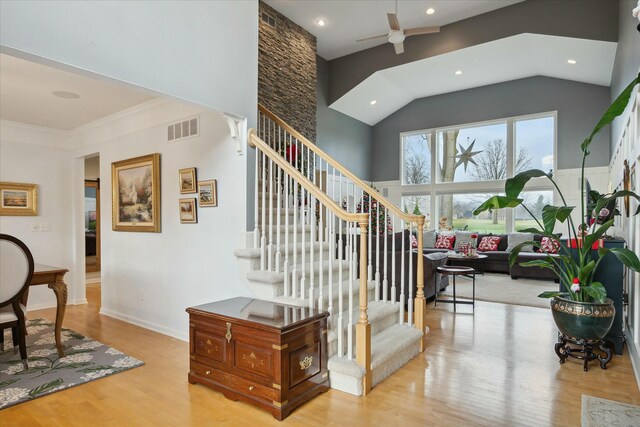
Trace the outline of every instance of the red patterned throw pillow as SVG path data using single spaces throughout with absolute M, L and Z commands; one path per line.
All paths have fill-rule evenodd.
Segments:
M 477 249 L 482 252 L 489 251 L 498 251 L 498 245 L 501 239 L 501 236 L 484 236 L 481 241 L 478 245 Z
M 437 236 L 437 239 L 434 247 L 440 249 L 444 249 L 453 250 L 453 248 L 455 240 L 455 235 L 442 235 L 442 234 Z
M 411 247 L 414 249 L 418 248 L 418 242 L 416 236 L 412 235 L 410 237 Z
M 555 239 L 551 239 L 547 237 L 543 237 L 541 241 L 541 250 L 549 254 L 554 254 L 558 253 L 559 244 L 558 243 Z

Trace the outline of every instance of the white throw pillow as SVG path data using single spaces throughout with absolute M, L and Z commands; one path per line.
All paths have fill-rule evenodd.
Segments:
M 434 230 L 428 230 L 423 233 L 423 247 L 428 248 L 434 248 L 436 241 L 436 231 Z
M 508 236 L 508 245 L 506 251 L 511 252 L 515 246 L 527 241 L 533 241 L 534 238 L 532 233 L 509 233 Z M 521 252 L 533 252 L 533 245 L 525 245 L 521 250 Z

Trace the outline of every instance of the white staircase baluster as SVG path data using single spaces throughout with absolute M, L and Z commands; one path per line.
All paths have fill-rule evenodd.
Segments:
M 324 272 L 323 265 L 324 249 L 323 245 L 324 239 L 324 224 L 322 212 L 321 211 L 319 216 L 318 214 L 318 228 L 319 258 L 319 271 L 318 294 L 318 302 L 317 307 L 320 311 L 324 309 L 323 305 L 323 300 Z
M 264 271 L 266 270 L 266 208 L 266 155 L 263 151 L 262 156 L 262 203 L 261 208 L 262 214 L 261 221 L 262 219 L 261 240 L 260 246 L 261 254 L 261 270 Z
M 414 279 L 413 258 L 413 249 L 411 245 L 408 251 L 409 263 L 409 269 L 408 302 L 408 315 L 407 322 L 410 327 L 413 323 L 413 303 L 414 305 L 413 296 Z M 409 230 L 410 236 L 413 235 L 413 223 L 410 223 Z
M 348 255 L 349 261 L 349 276 L 348 309 L 347 344 L 347 356 L 349 360 L 353 359 L 353 308 L 354 310 L 353 301 L 353 285 L 355 273 L 355 257 L 356 253 L 355 248 L 354 239 L 356 227 L 354 222 L 348 222 L 348 238 L 350 241 L 352 250 L 350 250 Z
M 273 252 L 274 248 L 273 235 L 273 207 L 273 186 L 274 188 L 273 179 L 273 170 L 274 166 L 272 160 L 270 160 L 269 165 L 269 189 L 268 187 L 269 221 L 268 227 L 269 231 L 269 241 L 267 253 L 268 257 L 267 267 L 269 271 L 273 271 Z
M 259 184 L 260 162 L 260 156 L 258 151 L 256 151 L 255 156 L 255 186 L 254 215 L 255 226 L 254 229 L 254 248 L 258 248 L 260 247 L 259 212 Z M 264 116 L 260 115 L 262 121 L 259 120 L 259 127 L 263 128 L 264 124 Z
M 381 283 L 380 264 L 381 260 L 380 247 L 380 233 L 381 235 L 380 212 L 381 206 L 377 200 L 375 205 L 376 219 L 375 217 L 376 225 L 376 259 L 375 288 L 375 301 L 380 301 L 380 287 Z M 371 246 L 369 246 L 369 253 L 371 253 Z M 371 234 L 373 230 L 369 230 L 369 234 Z M 386 259 L 386 254 L 382 257 Z M 372 211 L 370 211 L 370 215 L 372 215 Z
M 399 324 L 403 325 L 404 321 L 405 299 L 405 285 L 406 287 L 405 278 L 405 259 L 406 255 L 405 250 L 405 240 L 404 235 L 406 227 L 405 220 L 400 221 L 402 237 L 401 242 L 401 265 L 400 296 L 399 301 L 400 305 L 399 314 Z
M 372 198 L 369 194 L 368 204 L 369 202 L 368 209 L 369 214 L 368 223 L 368 242 L 367 244 L 369 249 L 373 248 L 372 247 L 372 217 L 371 212 L 372 202 Z M 370 285 L 372 280 L 374 280 L 373 272 L 372 259 L 372 251 L 370 250 L 368 252 L 368 262 L 367 275 L 368 285 Z M 364 190 L 362 196 L 362 207 L 364 212 L 365 207 L 364 198 Z
M 281 195 L 282 191 L 281 170 L 279 166 L 277 169 L 277 182 L 276 186 L 275 191 L 277 191 L 276 216 L 276 244 L 275 267 L 275 272 L 280 272 L 281 256 L 281 235 L 282 231 L 281 224 Z M 281 132 L 279 127 L 278 129 L 278 153 L 280 153 L 281 147 Z
M 305 246 L 306 236 L 307 223 L 306 206 L 307 204 L 306 191 L 303 186 L 301 188 L 302 199 L 300 209 L 300 221 L 302 226 L 301 232 L 302 246 L 301 244 L 302 262 L 302 267 L 300 283 L 300 298 L 305 299 L 306 297 L 306 250 Z M 302 148 L 302 159 L 304 159 L 304 145 Z
M 290 181 L 289 176 L 285 171 L 284 176 L 284 187 L 285 185 L 284 193 L 284 206 L 285 224 L 284 231 L 285 235 L 284 242 L 285 249 L 284 250 L 285 254 L 285 258 L 283 266 L 284 284 L 284 296 L 291 296 L 289 269 L 289 207 L 290 209 L 289 200 L 289 191 L 290 187 L 289 185 Z
M 391 278 L 392 282 L 391 289 L 391 302 L 396 304 L 396 267 L 397 263 L 395 253 L 396 255 L 396 241 L 395 237 L 396 229 L 396 219 L 394 215 L 392 221 L 392 254 L 393 252 L 392 261 L 392 269 Z
M 389 259 L 388 244 L 389 236 L 387 228 L 389 215 L 388 209 L 385 206 L 384 211 L 384 232 L 382 233 L 384 240 L 384 265 L 382 286 L 383 300 L 384 302 L 388 302 L 388 257 Z M 390 255 L 393 256 L 393 254 Z
M 298 261 L 297 230 L 298 226 L 299 206 L 300 196 L 300 185 L 294 181 L 293 184 L 293 210 L 294 214 L 293 231 L 293 252 L 292 281 L 292 297 L 298 297 L 298 273 L 297 269 Z M 297 169 L 298 156 L 297 153 L 298 147 L 296 139 L 295 141 L 293 153 L 295 153 L 295 162 L 293 159 L 294 154 L 290 154 L 290 162 L 294 163 L 293 166 Z

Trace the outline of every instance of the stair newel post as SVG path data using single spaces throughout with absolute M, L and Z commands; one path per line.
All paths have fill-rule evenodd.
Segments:
M 395 237 L 396 227 L 396 219 L 395 214 L 392 218 L 392 251 L 393 255 L 392 262 L 392 271 L 391 299 L 392 303 L 396 303 L 396 267 L 397 263 L 395 253 L 396 255 L 396 241 Z
M 424 264 L 423 253 L 423 235 L 425 218 L 422 216 L 418 219 L 417 242 L 418 240 L 417 261 L 417 289 L 415 301 L 415 324 L 418 329 L 424 333 L 426 325 L 426 301 L 424 291 L 424 273 L 423 268 Z M 420 352 L 424 352 L 425 348 L 425 334 L 423 335 L 420 341 Z
M 290 178 L 289 174 L 283 171 L 284 175 L 284 204 L 285 226 L 284 230 L 285 234 L 284 242 L 285 250 L 284 261 L 283 265 L 284 285 L 284 296 L 292 296 L 290 293 L 289 261 L 289 188 Z
M 405 240 L 406 224 L 404 220 L 400 221 L 402 239 L 401 240 L 401 264 L 400 293 L 399 304 L 400 302 L 399 313 L 399 324 L 404 324 L 405 297 L 405 289 L 406 285 L 405 276 L 406 269 L 405 268 L 405 260 L 406 256 L 405 247 Z
M 413 258 L 412 245 L 409 245 L 408 252 L 409 271 L 408 286 L 408 300 L 407 298 L 408 305 L 407 322 L 409 326 L 413 325 L 413 287 L 414 267 Z M 413 233 L 414 222 L 409 222 L 409 235 L 411 236 Z
M 340 358 L 344 355 L 343 336 L 344 335 L 343 324 L 343 284 L 344 277 L 343 274 L 343 265 L 344 255 L 342 219 L 338 218 L 338 229 L 339 233 L 338 242 L 338 258 L 339 262 L 338 267 L 338 316 L 337 334 L 338 338 L 337 353 Z
M 388 208 L 384 207 L 384 230 L 383 234 L 384 240 L 384 260 L 383 279 L 382 283 L 383 301 L 386 302 L 388 301 L 388 259 L 389 255 L 388 248 L 388 243 L 389 237 L 387 231 L 387 226 L 388 222 L 389 214 Z
M 368 321 L 367 311 L 368 307 L 367 282 L 367 268 L 366 264 L 367 258 L 367 220 L 359 220 L 360 234 L 360 267 L 359 318 L 356 327 L 356 360 L 365 370 L 365 374 L 362 379 L 363 383 L 363 394 L 366 395 L 371 390 L 372 384 L 371 359 L 371 326 Z
M 261 270 L 266 271 L 266 204 L 266 156 L 264 152 L 262 152 L 262 188 L 261 186 L 262 194 L 262 199 L 261 209 L 262 213 L 261 217 L 262 221 L 261 238 L 260 248 L 261 252 Z

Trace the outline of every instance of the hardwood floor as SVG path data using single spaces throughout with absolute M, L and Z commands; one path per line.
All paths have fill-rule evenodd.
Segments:
M 0 411 L 0 426 L 204 426 L 215 425 L 368 426 L 452 426 L 484 425 L 499 426 L 576 426 L 580 424 L 581 395 L 585 394 L 640 405 L 640 397 L 628 355 L 615 356 L 605 372 L 592 362 L 590 372 L 583 372 L 581 362 L 571 359 L 561 367 L 553 350 L 555 332 L 550 312 L 545 309 L 478 302 L 474 315 L 469 314 L 471 307 L 460 307 L 456 315 L 449 306 L 428 309 L 428 349 L 379 385 L 364 399 L 333 390 L 321 395 L 293 412 L 286 420 L 280 423 L 269 414 L 244 403 L 229 401 L 220 394 L 201 386 L 187 384 L 188 344 L 184 342 L 98 314 L 99 286 L 91 286 L 87 289 L 89 305 L 68 306 L 64 326 L 101 341 L 145 362 L 144 366 L 47 396 Z M 54 319 L 54 309 L 29 312 L 29 318 L 43 317 Z

